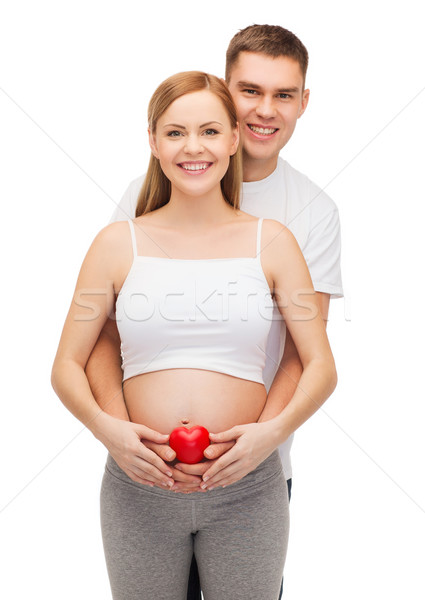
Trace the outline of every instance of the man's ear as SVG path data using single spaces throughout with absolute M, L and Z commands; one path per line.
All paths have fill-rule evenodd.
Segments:
M 300 111 L 298 115 L 299 119 L 304 113 L 307 107 L 309 100 L 310 95 L 310 91 L 309 89 L 305 89 L 302 95 L 302 99 Z
M 156 145 L 155 136 L 149 128 L 148 130 L 149 140 L 149 144 L 153 155 L 157 158 L 159 158 L 159 156 Z

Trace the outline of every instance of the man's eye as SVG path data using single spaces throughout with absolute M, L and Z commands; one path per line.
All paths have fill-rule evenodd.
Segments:
M 282 99 L 287 99 L 291 98 L 291 95 L 287 93 L 282 93 L 278 94 L 278 97 Z
M 252 89 L 244 89 L 246 90 L 242 90 L 246 93 L 250 95 L 254 95 L 257 94 L 257 91 Z

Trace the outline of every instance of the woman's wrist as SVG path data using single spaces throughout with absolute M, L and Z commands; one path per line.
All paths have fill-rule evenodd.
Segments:
M 285 433 L 284 428 L 284 419 L 283 421 L 280 414 L 272 418 L 264 421 L 260 421 L 259 424 L 264 428 L 265 434 L 268 438 L 270 442 L 273 447 L 278 448 L 281 444 L 285 442 L 289 435 Z
M 107 433 L 106 433 L 112 422 L 116 420 L 116 418 L 99 409 L 97 413 L 87 425 L 87 427 L 91 432 L 95 438 L 104 443 L 107 437 Z

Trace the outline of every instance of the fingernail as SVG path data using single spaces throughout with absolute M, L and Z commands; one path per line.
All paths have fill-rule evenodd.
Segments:
M 171 460 L 173 457 L 173 452 L 169 451 L 171 452 L 167 452 L 166 454 L 166 458 L 167 460 Z
M 172 477 L 172 472 L 170 471 L 166 471 L 166 474 L 170 477 Z
M 202 483 L 200 486 L 201 488 L 205 490 L 207 488 L 207 484 L 206 483 Z
M 208 457 L 212 455 L 212 450 L 208 449 L 206 451 L 205 449 L 204 455 L 206 455 Z
M 167 484 L 170 488 L 171 487 L 174 485 L 174 482 L 172 481 L 168 481 Z
M 209 480 L 211 478 L 208 476 L 203 476 L 203 481 L 205 482 Z

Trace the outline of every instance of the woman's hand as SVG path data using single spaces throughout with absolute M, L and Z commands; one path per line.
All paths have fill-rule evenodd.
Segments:
M 229 442 L 212 444 L 205 449 L 204 454 L 206 459 L 202 462 L 194 464 L 178 463 L 174 464 L 173 477 L 175 484 L 171 490 L 185 493 L 196 492 L 205 492 L 206 490 L 200 487 L 202 483 L 202 477 L 209 468 L 214 465 L 217 459 L 235 445 L 233 440 Z M 193 482 L 186 478 L 193 477 Z
M 204 474 L 201 488 L 210 490 L 216 487 L 224 487 L 238 481 L 253 470 L 269 456 L 276 448 L 278 444 L 271 421 L 260 423 L 254 423 L 236 426 L 224 432 L 216 434 L 210 433 L 210 438 L 213 443 L 218 443 L 234 441 L 233 447 L 216 460 Z
M 163 446 L 165 452 L 170 451 L 170 456 L 175 454 L 167 444 L 169 436 L 155 431 L 143 425 L 114 418 L 104 412 L 95 419 L 98 420 L 95 435 L 105 446 L 118 465 L 133 481 L 151 486 L 155 485 L 169 489 L 175 484 L 172 475 L 172 470 L 157 453 L 147 447 L 142 441 L 143 439 Z
M 172 474 L 171 476 L 175 483 L 170 489 L 173 491 L 186 493 L 199 491 L 201 492 L 206 491 L 199 488 L 202 481 L 201 475 L 204 473 L 204 469 L 200 474 L 191 474 L 189 469 L 186 473 L 184 469 L 180 469 L 180 463 L 179 466 L 175 464 L 169 466 Z M 176 457 L 176 453 L 172 448 L 167 445 L 156 443 L 142 438 L 142 443 L 165 461 L 169 462 L 174 461 Z M 190 467 L 198 465 L 186 465 Z

